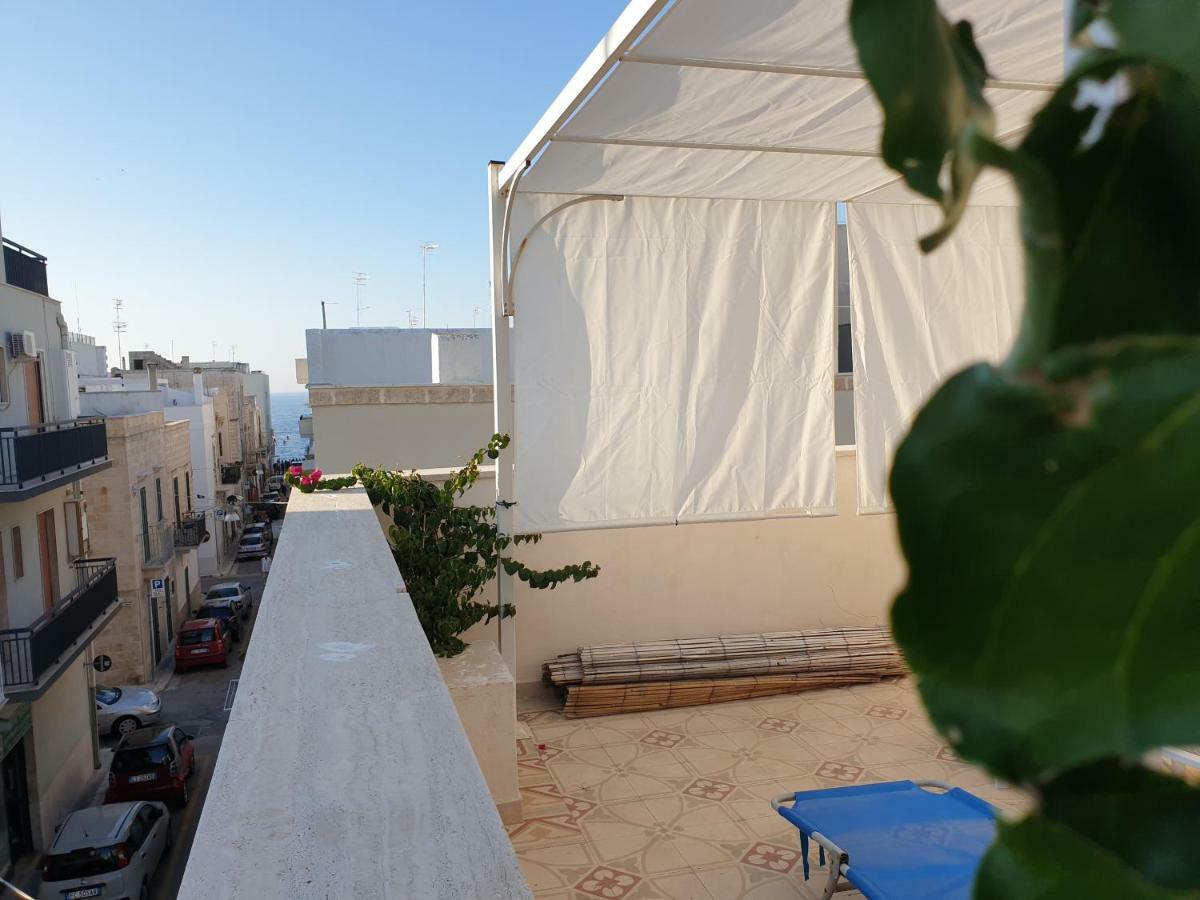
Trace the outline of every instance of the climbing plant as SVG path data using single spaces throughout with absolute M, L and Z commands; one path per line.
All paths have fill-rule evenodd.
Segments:
M 940 205 L 945 224 L 921 243 L 931 252 L 954 229 L 979 174 L 989 167 L 1009 174 L 1020 196 L 1027 293 L 1018 339 L 1004 364 L 972 366 L 949 379 L 919 413 L 894 462 L 890 482 L 910 578 L 891 611 L 893 624 L 932 719 L 962 757 L 1032 791 L 1037 808 L 1022 821 L 1002 825 L 974 886 L 976 898 L 1167 898 L 1200 897 L 1200 791 L 1142 766 L 1143 755 L 1162 745 L 1200 743 L 1200 5 L 1196 0 L 1078 0 L 1070 24 L 1074 53 L 1067 76 L 1015 146 L 998 142 L 984 89 L 988 70 L 968 24 L 946 21 L 933 0 L 852 0 L 851 27 L 864 69 L 884 109 L 883 159 L 916 191 Z
M 553 589 L 567 580 L 578 582 L 598 576 L 600 569 L 589 561 L 549 570 L 535 570 L 509 555 L 514 546 L 537 543 L 542 537 L 537 534 L 506 535 L 498 531 L 495 506 L 459 505 L 463 496 L 476 483 L 484 458 L 495 460 L 508 445 L 509 436 L 497 434 L 462 467 L 440 484 L 427 481 L 416 471 L 402 472 L 356 466 L 352 473 L 364 486 L 371 502 L 393 521 L 388 534 L 394 556 L 432 649 L 440 656 L 456 656 L 468 646 L 458 636 L 479 621 L 515 615 L 515 607 L 479 599 L 479 595 L 501 568 L 536 589 Z

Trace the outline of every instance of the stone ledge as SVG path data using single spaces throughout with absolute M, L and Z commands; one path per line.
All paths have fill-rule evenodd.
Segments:
M 182 900 L 317 898 L 335 897 L 524 898 L 531 897 L 488 789 L 364 490 L 356 488 L 337 492 L 293 493 L 225 735 L 179 895 Z
M 418 385 L 414 386 L 363 386 L 313 387 L 309 389 L 309 406 L 316 407 L 359 405 L 384 405 L 493 403 L 493 390 L 491 385 Z

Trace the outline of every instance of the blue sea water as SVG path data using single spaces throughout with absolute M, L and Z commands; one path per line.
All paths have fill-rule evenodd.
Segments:
M 275 458 L 281 460 L 305 457 L 309 439 L 299 436 L 299 420 L 301 415 L 311 415 L 307 392 L 271 393 L 271 408 L 273 431 L 275 438 Z

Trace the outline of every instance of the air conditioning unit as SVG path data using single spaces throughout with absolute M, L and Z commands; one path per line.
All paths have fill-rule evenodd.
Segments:
M 14 359 L 31 358 L 37 358 L 36 335 L 31 331 L 9 332 L 9 346 L 10 354 Z

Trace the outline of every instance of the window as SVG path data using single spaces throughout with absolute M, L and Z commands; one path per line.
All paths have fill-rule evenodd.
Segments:
M 146 488 L 142 486 L 139 490 L 140 500 L 140 510 L 142 530 L 142 541 L 145 561 L 149 562 L 151 558 L 151 548 L 149 526 Z
M 190 582 L 190 575 L 189 568 L 185 566 L 184 574 L 185 586 L 185 602 L 190 605 L 190 597 L 191 593 Z
M 187 498 L 186 499 L 186 508 L 188 512 L 192 512 L 192 494 L 190 478 L 190 472 L 185 472 L 185 486 Z
M 215 631 L 211 628 L 201 628 L 182 632 L 180 635 L 179 643 L 186 646 L 191 645 L 196 645 L 215 642 L 217 638 Z
M 20 578 L 24 576 L 23 553 L 22 537 L 20 525 L 12 527 L 13 561 L 13 566 L 14 578 Z
M 5 403 L 10 401 L 11 397 L 9 392 L 7 356 L 7 350 L 0 346 L 0 401 Z
M 156 500 L 157 520 L 161 521 L 165 518 L 164 513 L 162 487 L 160 478 L 155 478 Z
M 218 444 L 218 457 L 224 457 L 223 443 L 223 439 L 222 435 L 219 431 L 217 434 Z
M 180 491 L 179 480 L 177 476 L 173 478 L 173 488 L 174 510 L 176 527 L 181 525 L 181 514 Z

